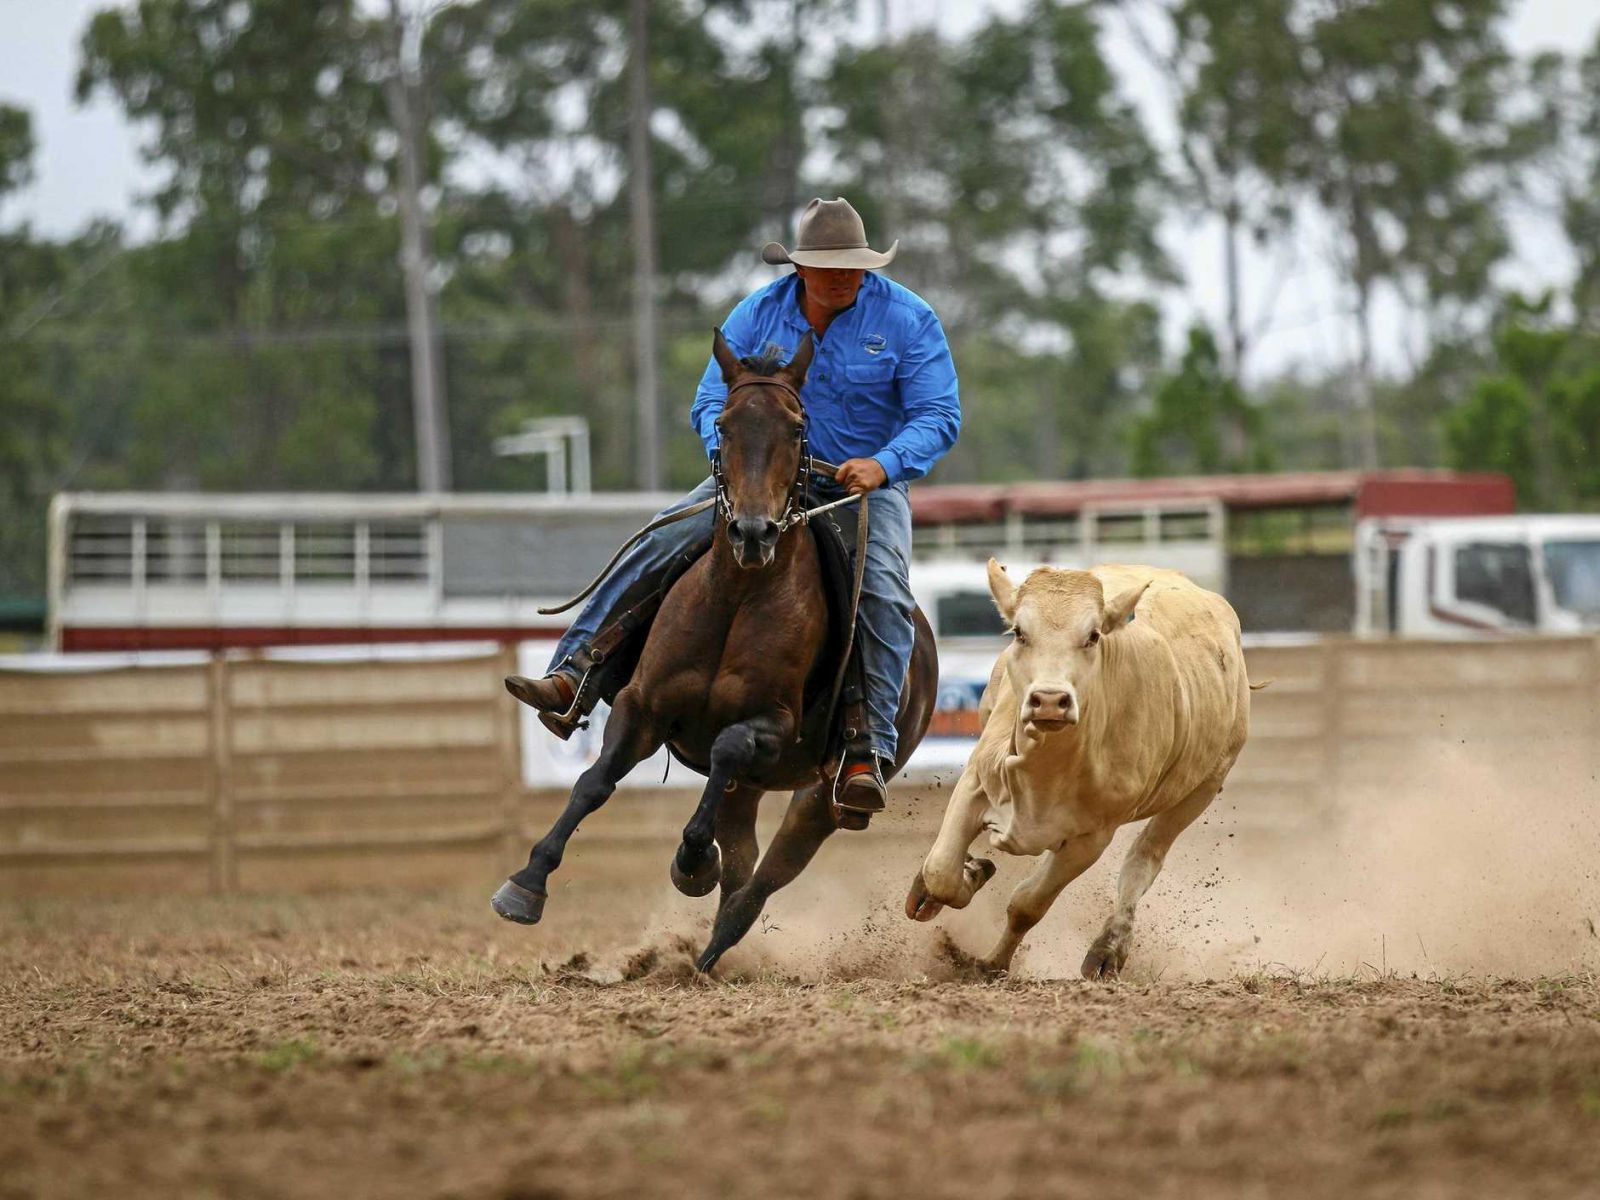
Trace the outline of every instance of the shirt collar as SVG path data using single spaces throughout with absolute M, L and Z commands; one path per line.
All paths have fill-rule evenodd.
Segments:
M 782 313 L 786 324 L 803 332 L 811 329 L 800 304 L 801 280 L 797 273 L 788 276 L 788 285 L 780 290 Z M 876 272 L 868 270 L 865 275 L 861 288 L 853 305 L 839 314 L 829 326 L 829 332 L 846 321 L 859 321 L 865 304 L 870 300 L 875 300 L 884 283 Z

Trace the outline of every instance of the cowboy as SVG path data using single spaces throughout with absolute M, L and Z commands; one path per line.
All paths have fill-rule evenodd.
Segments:
M 866 813 L 881 811 L 897 748 L 895 719 L 914 644 L 913 601 L 908 582 L 912 525 L 906 484 L 926 474 L 955 442 L 961 425 L 957 379 L 944 330 L 930 306 L 915 293 L 875 273 L 895 259 L 898 240 L 882 253 L 869 248 L 862 220 L 849 202 L 813 199 L 800 217 L 794 250 L 770 241 L 760 254 L 771 265 L 793 264 L 794 271 L 755 291 L 736 306 L 721 329 L 736 356 L 791 358 L 808 330 L 815 336 L 815 353 L 800 394 L 806 412 L 810 453 L 839 467 L 833 478 L 815 474 L 811 484 L 819 503 L 860 493 L 869 507 L 859 627 L 869 737 L 848 748 L 839 773 L 838 805 Z M 541 679 L 509 676 L 505 685 L 516 698 L 539 710 L 544 725 L 565 740 L 587 712 L 581 703 L 584 653 L 631 585 L 712 536 L 714 508 L 655 531 L 634 547 L 589 601 L 556 647 L 549 673 Z M 707 365 L 689 413 L 710 455 L 718 448 L 715 422 L 728 396 L 721 369 L 713 358 Z M 709 478 L 661 516 L 678 512 L 716 495 L 715 478 Z

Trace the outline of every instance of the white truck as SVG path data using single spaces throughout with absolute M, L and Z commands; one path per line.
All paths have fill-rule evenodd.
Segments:
M 1518 634 L 1573 634 L 1600 631 L 1600 515 L 1518 515 L 1452 518 L 1372 518 L 1357 523 L 1354 562 L 1357 590 L 1355 631 L 1358 635 L 1464 639 Z

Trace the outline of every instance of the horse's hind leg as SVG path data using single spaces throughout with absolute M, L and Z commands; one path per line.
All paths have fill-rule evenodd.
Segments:
M 639 762 L 661 745 L 640 705 L 637 693 L 630 687 L 621 691 L 606 727 L 602 748 L 596 762 L 579 776 L 566 807 L 549 832 L 533 848 L 527 866 L 510 877 L 492 897 L 492 907 L 502 917 L 525 925 L 539 922 L 547 896 L 547 876 L 561 864 L 567 842 L 585 817 L 603 805 L 614 791 L 618 782 Z
M 709 943 L 697 963 L 699 971 L 710 971 L 725 952 L 742 939 L 755 922 L 769 897 L 797 877 L 836 827 L 831 811 L 826 785 L 821 784 L 795 792 L 779 831 L 772 840 L 748 884 L 726 898 L 719 910 Z
M 672 863 L 671 878 L 679 891 L 692 896 L 705 896 L 715 886 L 721 872 L 713 840 L 723 799 L 737 791 L 740 778 L 775 761 L 793 735 L 793 724 L 785 712 L 774 715 L 755 717 L 729 726 L 716 736 L 711 749 L 708 781 L 699 804 L 683 830 L 682 841 Z

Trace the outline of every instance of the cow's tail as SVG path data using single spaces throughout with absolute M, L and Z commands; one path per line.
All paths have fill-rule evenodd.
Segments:
M 1253 692 L 1262 690 L 1272 685 L 1277 680 L 1273 679 L 1269 679 L 1259 683 L 1252 683 L 1248 684 L 1249 690 Z

